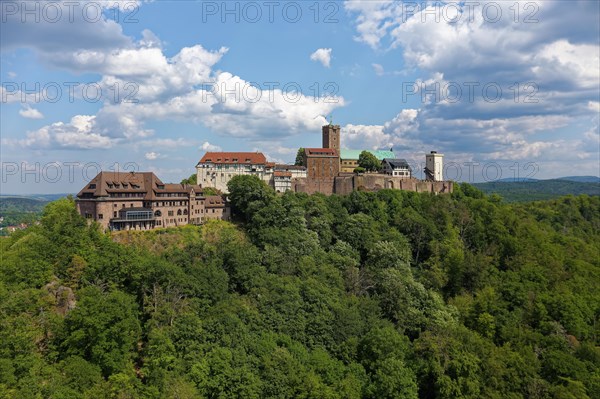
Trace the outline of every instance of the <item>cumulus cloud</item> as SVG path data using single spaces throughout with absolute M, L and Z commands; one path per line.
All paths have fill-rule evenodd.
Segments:
M 33 108 L 28 105 L 26 105 L 23 109 L 19 110 L 19 113 L 22 117 L 30 119 L 40 119 L 44 118 L 44 115 L 38 110 Z
M 313 52 L 310 56 L 311 61 L 320 62 L 324 67 L 329 68 L 330 66 L 332 49 L 330 48 L 320 48 Z
M 99 149 L 112 147 L 118 140 L 110 137 L 104 136 L 96 130 L 96 117 L 88 115 L 76 115 L 68 123 L 58 122 L 43 127 L 35 131 L 27 133 L 27 137 L 23 140 L 19 140 L 18 144 L 30 148 L 40 148 L 53 147 L 67 149 Z
M 420 5 L 391 1 L 363 2 L 347 1 L 344 8 L 355 17 L 356 39 L 379 51 L 401 51 L 405 69 L 422 76 L 414 82 L 416 90 L 410 101 L 420 103 L 420 110 L 414 119 L 403 112 L 382 125 L 362 127 L 364 137 L 376 143 L 391 141 L 395 146 L 410 147 L 415 150 L 436 149 L 449 153 L 453 158 L 504 160 L 586 159 L 592 154 L 598 155 L 598 146 L 588 146 L 597 138 L 597 93 L 600 86 L 600 64 L 597 37 L 597 5 L 590 2 L 478 2 L 469 16 L 463 5 L 448 6 L 444 3 L 424 3 Z M 498 8 L 502 17 L 492 23 L 486 10 Z M 380 64 L 373 64 L 374 71 L 380 76 L 389 75 Z M 567 137 L 559 139 L 567 126 L 577 126 Z M 450 88 L 463 89 L 457 102 Z M 519 20 L 515 21 L 514 7 L 521 9 Z M 536 19 L 537 23 L 525 23 L 524 18 Z M 495 88 L 500 89 L 500 97 L 494 98 Z M 467 84 L 474 84 L 471 97 Z M 494 85 L 491 91 L 484 91 L 488 84 Z
M 3 5 L 2 35 L 0 35 L 0 43 L 3 52 L 21 47 L 30 48 L 36 50 L 43 60 L 50 63 L 54 63 L 54 54 L 64 52 L 71 52 L 80 49 L 97 50 L 97 51 L 113 49 L 132 45 L 131 39 L 124 34 L 121 25 L 113 20 L 105 17 L 104 12 L 111 9 L 115 12 L 119 12 L 121 16 L 130 15 L 141 3 L 136 1 L 126 2 L 118 1 L 102 2 L 90 0 L 72 2 L 63 0 L 53 2 L 49 4 L 41 3 L 13 2 Z M 23 13 L 26 8 L 35 12 L 28 15 Z M 21 19 L 25 17 L 25 24 Z
M 230 72 L 214 70 L 214 67 L 229 50 L 223 47 L 215 51 L 208 50 L 199 45 L 183 48 L 172 57 L 167 57 L 160 46 L 160 39 L 149 31 L 144 31 L 142 41 L 116 49 L 83 49 L 57 54 L 55 63 L 67 65 L 73 69 L 101 74 L 100 84 L 104 93 L 109 93 L 97 114 L 90 117 L 90 128 L 82 130 L 74 127 L 71 122 L 60 122 L 44 127 L 50 133 L 50 144 L 73 147 L 88 148 L 112 146 L 124 140 L 146 138 L 153 135 L 154 131 L 145 127 L 146 123 L 159 120 L 170 120 L 202 124 L 220 135 L 238 137 L 251 137 L 285 136 L 318 130 L 325 121 L 323 116 L 344 105 L 344 99 L 339 96 L 329 96 L 313 97 L 298 91 L 283 90 L 284 82 L 279 86 L 258 87 Z M 57 133 L 58 128 L 73 131 L 71 135 Z M 119 97 L 113 99 L 115 87 L 119 88 Z M 90 136 L 91 142 L 86 144 L 81 138 Z

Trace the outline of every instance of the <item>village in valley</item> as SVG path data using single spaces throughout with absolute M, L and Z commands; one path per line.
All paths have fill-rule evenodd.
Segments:
M 330 123 L 322 127 L 322 148 L 300 148 L 295 164 L 282 164 L 268 161 L 262 152 L 206 152 L 197 164 L 195 184 L 178 183 L 164 183 L 152 172 L 99 172 L 77 195 L 76 202 L 79 213 L 86 218 L 96 221 L 106 230 L 147 230 L 156 228 L 181 226 L 189 224 L 200 225 L 211 219 L 230 220 L 231 211 L 227 201 L 228 183 L 234 176 L 245 175 L 256 176 L 279 193 L 290 191 L 309 194 L 320 193 L 327 195 L 336 194 L 348 194 L 355 190 L 376 191 L 383 189 L 395 189 L 418 192 L 441 193 L 452 193 L 454 183 L 443 179 L 443 154 L 432 151 L 425 156 L 424 180 L 417 179 L 413 174 L 413 170 L 406 160 L 397 158 L 392 150 L 354 150 L 341 148 L 341 126 Z

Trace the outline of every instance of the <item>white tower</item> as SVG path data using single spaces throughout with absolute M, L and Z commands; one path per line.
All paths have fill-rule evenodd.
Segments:
M 426 155 L 426 165 L 425 172 L 426 180 L 443 181 L 443 154 L 440 154 L 435 151 L 431 151 L 431 153 Z

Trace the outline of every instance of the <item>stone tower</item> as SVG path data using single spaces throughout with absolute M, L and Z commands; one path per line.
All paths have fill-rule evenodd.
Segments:
M 425 172 L 426 180 L 437 181 L 443 181 L 443 159 L 444 155 L 439 153 L 436 151 L 431 151 L 431 153 L 426 155 L 426 165 Z
M 322 127 L 322 136 L 323 148 L 334 149 L 339 152 L 340 148 L 340 125 L 329 124 Z

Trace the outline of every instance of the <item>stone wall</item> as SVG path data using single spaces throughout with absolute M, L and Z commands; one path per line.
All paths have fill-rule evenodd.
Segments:
M 296 192 L 301 192 L 311 194 L 318 192 L 328 195 L 335 193 L 342 195 L 346 195 L 356 190 L 367 191 L 377 191 L 383 189 L 397 189 L 406 191 L 438 193 L 451 193 L 453 190 L 453 182 L 449 181 L 438 181 L 440 182 L 418 180 L 413 178 L 406 178 L 381 174 L 368 174 L 360 175 L 339 173 L 339 176 L 333 179 L 320 179 L 316 180 L 306 179 L 293 179 L 292 184 L 292 190 Z

